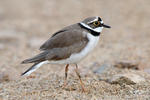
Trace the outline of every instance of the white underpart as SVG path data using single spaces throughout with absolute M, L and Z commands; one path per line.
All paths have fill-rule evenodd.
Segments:
M 80 24 L 87 28 L 92 30 L 96 32 L 101 32 L 103 28 L 104 27 L 100 27 L 94 28 L 94 29 L 89 26 L 86 24 L 81 22 Z
M 72 54 L 70 57 L 64 60 L 54 61 L 50 61 L 50 63 L 55 64 L 74 64 L 80 61 L 91 51 L 92 51 L 97 44 L 99 39 L 99 36 L 93 36 L 91 33 L 83 32 L 83 34 L 86 34 L 88 39 L 89 39 L 89 41 L 86 46 L 81 52 Z
M 30 70 L 26 73 L 25 72 L 24 76 L 28 76 L 33 72 L 39 68 L 44 64 L 46 64 L 50 61 L 44 61 L 36 65 Z

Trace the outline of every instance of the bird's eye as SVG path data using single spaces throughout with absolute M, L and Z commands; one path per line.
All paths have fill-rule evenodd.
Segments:
M 100 24 L 100 22 L 98 21 L 96 21 L 94 22 L 93 23 L 94 26 L 99 26 Z

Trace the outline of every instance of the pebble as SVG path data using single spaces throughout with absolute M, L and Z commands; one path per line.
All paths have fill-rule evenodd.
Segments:
M 128 85 L 137 84 L 141 82 L 144 82 L 145 80 L 145 78 L 140 76 L 136 74 L 130 73 L 127 73 L 123 74 L 118 74 L 111 77 L 108 81 L 109 82 L 113 84 L 127 84 Z
M 131 61 L 118 61 L 120 62 L 116 62 L 114 65 L 114 67 L 121 68 L 125 69 L 124 68 L 130 69 L 139 70 L 138 66 L 139 64 L 135 62 Z
M 93 72 L 97 74 L 102 74 L 106 72 L 106 71 L 112 67 L 112 65 L 107 63 L 105 63 L 100 66 L 95 70 Z

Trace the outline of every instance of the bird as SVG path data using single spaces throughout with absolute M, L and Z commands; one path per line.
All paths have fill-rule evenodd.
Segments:
M 78 70 L 78 66 L 77 64 L 84 58 L 95 48 L 98 43 L 100 36 L 101 33 L 103 28 L 112 28 L 108 25 L 104 24 L 104 23 L 100 17 L 96 16 L 92 17 L 90 17 L 86 18 L 80 22 L 63 28 L 60 30 L 56 32 L 45 42 L 41 45 L 39 50 L 41 51 L 41 52 L 33 57 L 32 57 L 21 62 L 21 64 L 33 63 L 33 65 L 31 67 L 21 74 L 21 76 L 28 76 L 33 72 L 43 65 L 48 63 L 53 64 L 61 64 L 66 65 L 65 68 L 64 88 L 67 84 L 68 68 L 70 64 L 74 64 L 76 67 L 75 66 L 75 71 L 77 75 L 81 85 L 82 91 L 86 91 L 80 75 Z

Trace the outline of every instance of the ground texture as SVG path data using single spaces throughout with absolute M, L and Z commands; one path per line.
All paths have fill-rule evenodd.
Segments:
M 21 100 L 25 99 L 36 100 L 40 99 L 57 100 L 127 100 L 141 100 L 150 99 L 150 36 L 150 1 L 148 0 L 93 0 L 89 1 L 85 0 L 29 0 L 0 0 L 0 70 L 0 100 Z M 87 93 L 82 93 L 79 83 L 74 71 L 74 65 L 69 66 L 68 86 L 64 89 L 61 88 L 64 78 L 64 65 L 45 65 L 32 74 L 30 78 L 22 77 L 19 75 L 32 65 L 28 64 L 26 65 L 21 65 L 20 62 L 25 59 L 35 55 L 40 52 L 38 49 L 53 33 L 66 26 L 80 21 L 89 16 L 101 16 L 104 22 L 112 27 L 111 29 L 105 29 L 102 33 L 99 43 L 93 52 L 78 64 L 83 81 L 87 90 Z M 115 75 L 120 75 L 123 74 L 133 74 L 138 76 L 135 82 L 132 82 L 132 78 L 126 79 L 122 78 L 118 81 L 114 83 L 110 82 Z M 121 63 L 120 67 L 114 67 L 118 62 L 125 63 L 125 68 Z M 131 67 L 138 67 L 139 71 L 135 68 Z

